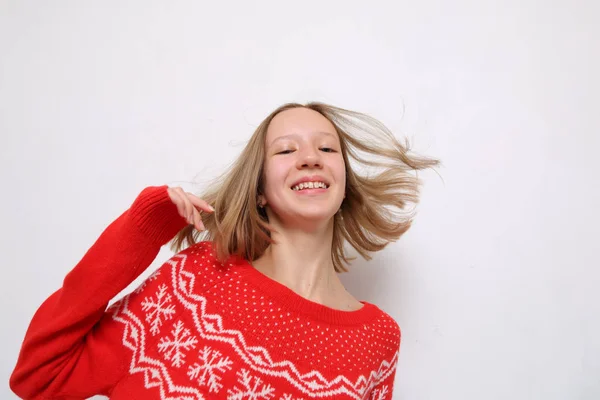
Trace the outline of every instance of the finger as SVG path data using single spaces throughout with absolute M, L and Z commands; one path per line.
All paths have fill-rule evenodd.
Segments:
M 192 212 L 190 218 L 190 223 L 194 225 L 196 229 L 201 230 L 199 222 L 200 218 L 199 212 L 193 207 L 192 208 Z
M 199 212 L 195 210 L 194 217 L 196 228 L 200 231 L 206 230 L 205 229 L 205 227 L 203 223 Z
M 202 211 L 199 207 L 192 203 L 193 195 L 189 193 L 185 193 L 188 197 L 188 201 L 193 205 L 193 214 L 194 224 L 196 228 L 196 229 L 200 231 L 205 230 L 205 227 L 202 220 L 200 211 Z
M 177 189 L 178 188 L 172 188 L 172 189 L 170 193 L 172 202 L 176 205 L 179 214 L 182 218 L 187 219 L 185 206 L 185 202 L 184 195 L 180 193 Z
M 214 212 L 214 208 L 211 207 L 209 203 L 202 199 L 190 193 L 186 193 L 188 198 L 192 204 L 196 207 L 201 209 L 203 211 L 210 212 Z
M 187 194 L 185 193 L 181 187 L 174 188 L 180 195 L 182 199 L 183 209 L 184 207 L 184 213 L 182 216 L 187 219 L 190 224 L 194 224 L 194 216 L 193 214 L 194 210 L 194 206 L 188 198 Z

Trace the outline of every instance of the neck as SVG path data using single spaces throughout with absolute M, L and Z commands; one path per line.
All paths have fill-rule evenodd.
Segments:
M 326 229 L 314 231 L 308 234 L 304 231 L 297 230 L 289 231 L 277 226 L 278 232 L 273 232 L 272 237 L 276 243 L 270 245 L 260 257 L 252 263 L 255 268 L 272 279 L 286 286 L 301 296 L 310 300 L 324 304 L 333 303 L 335 299 L 347 294 L 335 271 L 331 255 L 333 232 L 333 222 Z

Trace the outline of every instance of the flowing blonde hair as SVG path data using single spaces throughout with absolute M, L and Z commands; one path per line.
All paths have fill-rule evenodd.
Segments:
M 274 242 L 269 234 L 276 229 L 269 223 L 265 211 L 258 206 L 258 194 L 262 193 L 266 133 L 270 123 L 276 115 L 286 110 L 302 107 L 318 112 L 330 121 L 338 133 L 346 170 L 346 195 L 339 212 L 335 214 L 332 248 L 332 260 L 336 272 L 347 272 L 345 265 L 356 257 L 349 258 L 344 251 L 344 239 L 366 260 L 372 259 L 368 253 L 382 250 L 389 243 L 398 240 L 411 226 L 415 213 L 406 209 L 409 204 L 418 204 L 420 180 L 409 172 L 435 167 L 439 164 L 439 160 L 411 154 L 408 139 L 404 147 L 383 124 L 369 115 L 318 102 L 311 102 L 307 104 L 290 103 L 280 106 L 261 122 L 238 158 L 227 171 L 215 179 L 200 197 L 216 208 L 214 213 L 202 213 L 202 220 L 206 230 L 199 233 L 192 224 L 181 230 L 171 242 L 171 251 L 178 252 L 184 248 L 184 241 L 191 245 L 201 240 L 211 240 L 218 259 L 223 263 L 231 254 L 253 261 L 260 257 L 268 246 Z M 358 168 L 367 166 L 383 169 L 373 176 L 359 173 Z M 390 207 L 405 211 L 402 213 L 394 212 Z M 374 158 L 362 157 L 361 152 Z M 351 161 L 357 164 L 354 168 Z

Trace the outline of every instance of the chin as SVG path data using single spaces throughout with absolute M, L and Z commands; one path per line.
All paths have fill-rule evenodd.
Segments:
M 335 216 L 335 212 L 329 211 L 322 211 L 318 210 L 320 211 L 309 212 L 305 211 L 297 213 L 305 220 L 317 221 L 322 220 L 322 221 L 326 221 L 334 217 Z

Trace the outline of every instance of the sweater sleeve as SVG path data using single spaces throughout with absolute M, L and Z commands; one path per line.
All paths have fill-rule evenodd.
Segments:
M 170 201 L 166 186 L 146 187 L 134 201 L 130 208 L 109 225 L 73 269 L 65 277 L 62 287 L 47 298 L 35 313 L 27 330 L 15 368 L 10 378 L 10 388 L 23 399 L 82 399 L 97 394 L 109 395 L 114 385 L 126 371 L 127 367 L 121 345 L 122 328 L 108 320 L 111 316 L 105 311 L 109 301 L 132 282 L 153 262 L 161 247 L 174 237 L 176 233 L 186 225 L 186 221 L 178 215 L 176 206 Z
M 395 368 L 392 373 L 385 379 L 376 386 L 374 388 L 371 393 L 370 400 L 392 400 L 393 391 L 396 372 Z
M 389 340 L 391 344 L 390 349 L 394 352 L 389 356 L 388 360 L 391 360 L 390 368 L 385 371 L 381 381 L 377 383 L 371 392 L 370 400 L 392 400 L 396 373 L 398 365 L 401 339 L 401 333 L 399 325 L 390 318 L 390 324 L 392 328 L 389 332 Z

